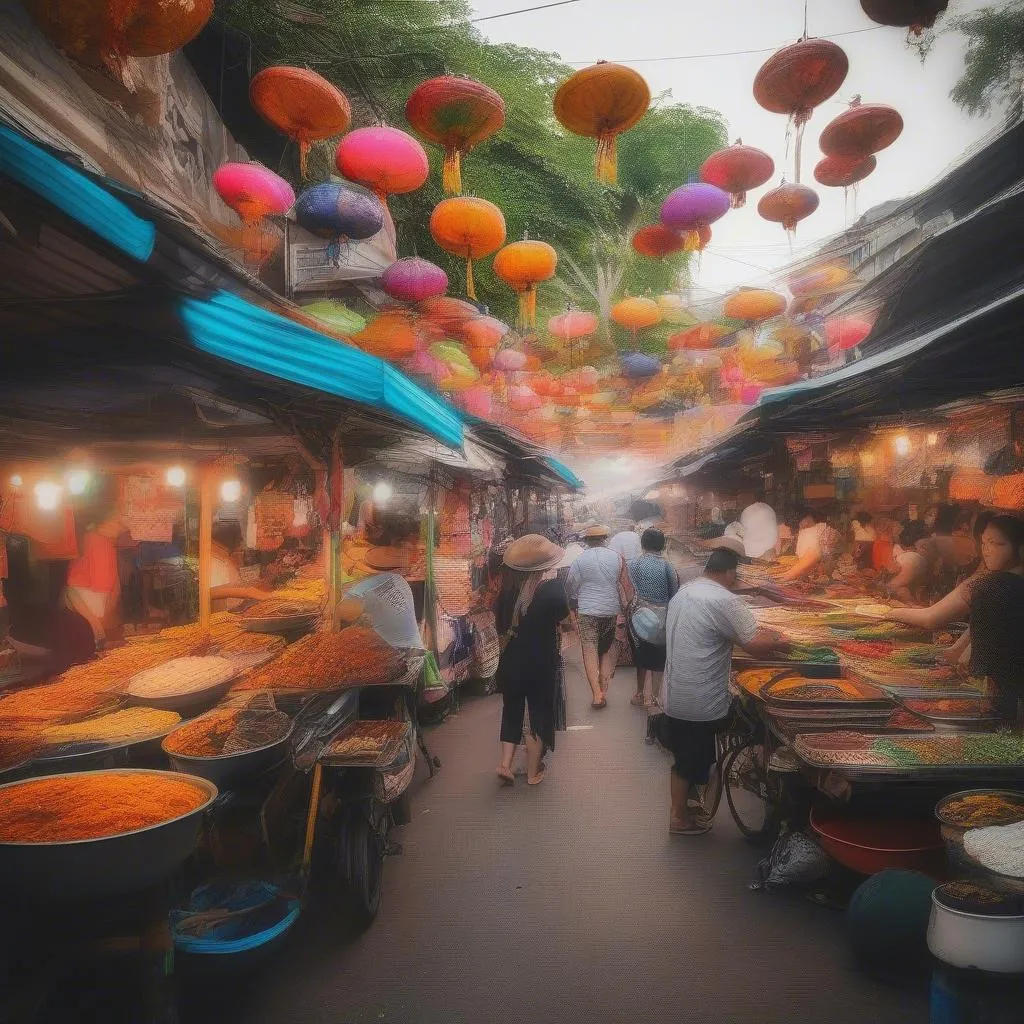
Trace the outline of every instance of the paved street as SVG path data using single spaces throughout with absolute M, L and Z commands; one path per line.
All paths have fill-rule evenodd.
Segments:
M 568 666 L 570 732 L 560 735 L 543 785 L 502 790 L 494 779 L 500 698 L 470 699 L 427 739 L 444 768 L 433 780 L 418 779 L 413 796 L 413 823 L 400 831 L 405 852 L 387 862 L 384 905 L 371 931 L 347 943 L 334 927 L 310 923 L 254 982 L 225 988 L 226 1006 L 217 1008 L 216 1019 L 272 1024 L 554 1024 L 561 1021 L 738 1024 L 825 1024 L 924 1024 L 928 1003 L 921 983 L 900 992 L 873 980 L 850 962 L 840 912 L 817 907 L 797 896 L 748 891 L 760 853 L 741 839 L 723 805 L 713 834 L 698 838 L 670 837 L 667 832 L 667 755 L 643 744 L 644 713 L 627 705 L 633 670 L 619 669 L 607 712 L 592 712 L 579 668 Z

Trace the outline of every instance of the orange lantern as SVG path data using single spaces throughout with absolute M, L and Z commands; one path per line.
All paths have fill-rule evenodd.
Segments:
M 648 110 L 650 103 L 650 90 L 640 73 L 621 65 L 602 61 L 595 65 L 578 71 L 561 84 L 554 98 L 554 113 L 559 122 L 573 134 L 597 139 L 596 179 L 614 185 L 617 178 L 616 137 L 637 124 Z
M 454 333 L 470 348 L 496 348 L 500 341 L 511 330 L 508 326 L 495 318 L 487 316 L 480 316 L 460 324 L 455 329 Z
M 723 305 L 723 314 L 731 319 L 747 321 L 749 323 L 755 323 L 781 314 L 786 308 L 786 300 L 782 295 L 768 290 L 756 289 L 742 289 L 727 297 Z
M 312 142 L 327 139 L 345 132 L 351 121 L 351 109 L 347 96 L 316 72 L 303 68 L 284 66 L 268 67 L 256 75 L 250 83 L 250 101 L 259 114 L 273 127 L 298 144 L 300 155 L 300 173 L 305 179 L 307 170 L 307 158 Z
M 631 242 L 633 249 L 640 255 L 651 258 L 661 258 L 684 250 L 688 237 L 661 224 L 653 224 L 640 227 L 634 235 Z
M 783 183 L 781 186 L 765 194 L 758 203 L 758 212 L 765 220 L 780 223 L 787 232 L 795 231 L 798 222 L 814 213 L 819 204 L 819 197 L 813 190 L 804 185 Z
M 472 267 L 473 260 L 481 259 L 495 252 L 505 242 L 506 230 L 504 216 L 499 208 L 486 200 L 474 197 L 455 197 L 443 201 L 436 206 L 430 218 L 430 231 L 436 243 L 445 251 L 465 259 L 467 263 L 467 295 L 472 299 L 476 299 Z
M 132 58 L 158 56 L 176 51 L 198 35 L 213 14 L 214 0 L 58 0 L 29 0 L 28 7 L 34 22 L 60 49 L 77 62 L 93 68 L 104 68 L 129 91 L 134 93 L 139 85 L 139 67 Z
M 394 360 L 405 358 L 414 354 L 417 347 L 418 338 L 412 318 L 406 312 L 392 311 L 385 311 L 373 318 L 362 331 L 351 336 L 351 341 L 365 351 L 385 359 Z
M 668 340 L 668 347 L 673 350 L 700 350 L 714 348 L 717 342 L 726 337 L 730 332 L 727 328 L 719 324 L 709 322 L 700 324 L 692 328 L 672 335 Z
M 662 320 L 662 310 L 654 300 L 647 298 L 628 298 L 622 300 L 612 307 L 610 314 L 613 321 L 631 331 L 635 345 L 637 331 L 656 325 Z
M 505 246 L 497 253 L 493 265 L 495 274 L 519 294 L 519 313 L 521 326 L 533 328 L 536 323 L 536 307 L 537 285 L 553 277 L 557 267 L 557 252 L 548 244 L 541 241 L 525 239 Z
M 482 317 L 477 308 L 468 302 L 448 296 L 436 296 L 421 301 L 417 307 L 421 315 L 423 325 L 429 333 L 457 336 L 469 322 Z

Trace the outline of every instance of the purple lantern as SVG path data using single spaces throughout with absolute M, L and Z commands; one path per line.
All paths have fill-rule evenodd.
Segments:
M 395 299 L 408 302 L 418 302 L 443 295 L 448 289 L 448 278 L 444 270 L 431 262 L 417 257 L 400 259 L 386 269 L 381 278 L 382 287 L 385 293 Z
M 677 231 L 698 231 L 701 227 L 706 227 L 723 216 L 731 207 L 731 198 L 730 194 L 715 186 L 706 183 L 696 182 L 679 187 L 672 192 L 663 203 L 661 211 L 661 221 L 665 226 Z
M 660 372 L 661 364 L 657 358 L 641 353 L 631 352 L 623 355 L 621 359 L 623 376 L 633 379 L 642 379 L 655 376 Z
M 300 195 L 295 205 L 296 218 L 300 226 L 313 234 L 333 240 L 328 252 L 330 258 L 337 263 L 342 243 L 365 240 L 378 233 L 384 225 L 384 208 L 378 199 L 364 190 L 347 184 L 328 182 L 311 187 Z

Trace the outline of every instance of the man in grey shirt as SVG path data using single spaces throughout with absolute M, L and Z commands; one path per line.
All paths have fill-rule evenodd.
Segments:
M 754 657 L 763 657 L 783 651 L 788 645 L 778 634 L 759 628 L 748 606 L 732 591 L 736 584 L 738 554 L 725 546 L 712 552 L 701 577 L 683 586 L 670 602 L 667 615 L 667 656 L 664 680 L 664 740 L 675 759 L 671 774 L 670 833 L 682 835 L 700 835 L 710 830 L 710 823 L 696 819 L 688 805 L 691 787 L 707 785 L 715 758 L 715 736 L 725 724 L 730 704 L 729 684 L 733 646 L 737 644 Z

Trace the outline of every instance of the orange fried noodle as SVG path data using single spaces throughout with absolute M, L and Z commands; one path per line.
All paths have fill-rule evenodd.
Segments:
M 207 792 L 188 781 L 152 774 L 110 774 L 99 772 L 31 779 L 4 789 L 0 801 L 0 842 L 40 843 L 85 840 L 113 836 L 145 828 L 182 816 L 200 807 L 207 799 Z

